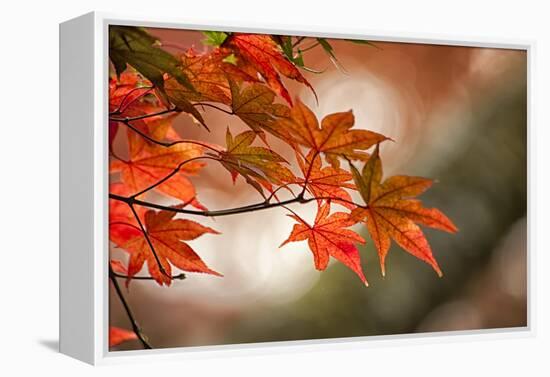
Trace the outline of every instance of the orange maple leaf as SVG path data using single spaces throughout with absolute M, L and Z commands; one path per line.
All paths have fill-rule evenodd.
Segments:
M 109 78 L 109 111 L 112 112 L 123 113 L 130 107 L 134 105 L 145 95 L 154 92 L 151 83 L 143 78 L 136 72 L 128 69 L 117 78 Z
M 355 232 L 346 228 L 357 223 L 357 221 L 353 220 L 348 213 L 340 212 L 333 213 L 329 217 L 330 207 L 330 203 L 325 203 L 319 206 L 317 215 L 313 226 L 311 226 L 301 218 L 294 214 L 288 215 L 297 221 L 288 239 L 281 244 L 281 247 L 288 243 L 307 240 L 314 257 L 314 263 L 317 270 L 325 270 L 328 265 L 330 255 L 334 257 L 357 274 L 364 284 L 368 285 L 361 266 L 360 255 L 355 243 L 365 243 L 365 240 Z
M 389 250 L 392 239 L 408 252 L 429 264 L 441 277 L 442 273 L 433 255 L 431 248 L 417 222 L 427 226 L 452 233 L 457 231 L 456 225 L 436 208 L 424 208 L 420 201 L 412 198 L 424 192 L 432 185 L 433 181 L 427 178 L 400 175 L 387 178 L 382 183 L 382 166 L 379 154 L 378 144 L 374 152 L 365 165 L 361 173 L 350 163 L 351 170 L 357 187 L 366 205 L 353 210 L 351 215 L 353 219 L 364 222 L 373 240 L 379 255 L 382 272 L 385 275 L 385 258 Z
M 138 273 L 146 261 L 150 275 L 161 285 L 171 285 L 170 273 L 172 265 L 184 271 L 191 272 L 199 272 L 222 276 L 218 272 L 211 270 L 185 241 L 193 240 L 206 233 L 218 234 L 217 231 L 193 221 L 185 219 L 174 219 L 175 212 L 163 211 L 158 212 L 151 210 L 145 212 L 143 221 L 150 244 L 140 228 L 133 223 L 120 221 L 110 222 L 110 240 L 130 254 L 127 271 L 129 278 Z M 162 273 L 156 258 L 158 258 L 166 274 Z M 151 244 L 154 249 L 154 254 L 151 248 Z M 132 229 L 130 231 L 120 229 Z
M 169 96 L 174 97 L 181 97 L 193 102 L 217 102 L 227 105 L 231 105 L 231 94 L 228 77 L 236 81 L 258 82 L 259 80 L 233 64 L 224 61 L 231 53 L 230 49 L 218 48 L 210 52 L 203 54 L 197 54 L 192 48 L 181 54 L 180 58 L 182 62 L 182 69 L 193 86 L 193 90 L 178 83 L 175 78 L 170 78 L 165 81 L 165 89 Z
M 129 192 L 136 194 L 158 182 L 173 172 L 184 162 L 202 156 L 203 147 L 188 143 L 181 143 L 168 147 L 156 145 L 145 145 L 140 143 L 140 136 L 135 137 L 134 131 L 128 130 L 129 135 L 128 139 L 130 156 L 128 160 L 113 160 L 110 165 L 110 173 L 120 172 L 121 181 L 127 186 Z M 161 193 L 179 199 L 200 209 L 205 209 L 196 198 L 196 191 L 188 176 L 196 174 L 205 164 L 200 161 L 191 161 L 182 165 L 178 172 L 164 182 L 154 188 Z
M 320 127 L 316 116 L 309 108 L 298 99 L 290 112 L 290 117 L 279 119 L 275 128 L 277 132 L 285 136 L 286 140 L 308 147 L 324 154 L 328 162 L 335 168 L 339 168 L 339 156 L 350 160 L 363 159 L 369 156 L 364 151 L 376 144 L 389 139 L 385 136 L 369 130 L 352 130 L 355 120 L 352 111 L 329 114 L 322 119 Z
M 243 65 L 251 65 L 266 81 L 268 85 L 291 105 L 292 105 L 291 97 L 282 82 L 279 73 L 289 78 L 297 81 L 306 85 L 315 93 L 314 89 L 311 85 L 303 76 L 295 65 L 286 58 L 278 44 L 269 35 L 233 33 L 223 44 L 232 48 L 236 55 L 241 58 L 238 64 Z
M 138 339 L 137 335 L 132 331 L 124 329 L 118 327 L 110 326 L 109 329 L 109 347 L 113 347 L 118 345 L 126 341 Z
M 156 112 L 151 102 L 145 103 L 141 100 L 147 95 L 154 97 L 153 90 L 150 83 L 142 78 L 137 72 L 128 70 L 121 74 L 119 78 L 111 78 L 109 81 L 109 112 L 114 112 L 121 117 L 131 117 L 146 114 L 147 111 Z M 119 127 L 119 123 L 115 121 L 109 121 L 109 145 L 111 146 Z M 141 120 L 139 127 L 145 129 L 145 122 Z M 141 108 L 144 104 L 148 108 Z

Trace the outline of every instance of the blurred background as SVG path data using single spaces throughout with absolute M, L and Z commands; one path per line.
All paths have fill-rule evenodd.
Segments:
M 519 327 L 527 325 L 527 90 L 527 53 L 517 50 L 377 42 L 373 46 L 330 40 L 341 67 L 335 67 L 321 48 L 311 50 L 304 54 L 305 65 L 323 74 L 304 73 L 319 95 L 318 105 L 308 88 L 285 80 L 289 93 L 298 95 L 320 117 L 333 112 L 353 109 L 357 127 L 380 132 L 392 138 L 396 143 L 385 143 L 381 150 L 386 176 L 394 174 L 421 175 L 439 181 L 421 198 L 427 207 L 437 207 L 447 214 L 460 229 L 455 235 L 424 229 L 444 276 L 440 279 L 429 266 L 393 245 L 386 260 L 386 277 L 382 279 L 376 252 L 363 226 L 355 228 L 368 242 L 360 251 L 369 287 L 365 287 L 354 273 L 341 264 L 332 262 L 324 273 L 315 270 L 312 255 L 304 241 L 277 248 L 288 236 L 293 224 L 282 208 L 201 221 L 223 233 L 216 236 L 207 235 L 189 243 L 211 268 L 224 274 L 223 278 L 189 273 L 185 281 L 175 281 L 169 289 L 150 281 L 133 281 L 125 294 L 139 322 L 155 348 L 334 338 L 442 331 Z M 233 186 L 228 172 L 211 163 L 195 180 L 200 200 L 210 209 L 228 208 L 259 201 L 258 194 L 240 180 Z M 199 128 L 185 114 L 177 118 L 176 128 L 182 137 L 201 139 L 224 145 L 225 128 L 230 127 L 234 134 L 247 128 L 237 119 L 212 109 L 204 114 L 211 133 Z M 200 32 L 163 29 L 149 29 L 172 53 L 191 46 L 200 53 L 204 49 Z M 110 294 L 110 324 L 129 329 L 129 324 L 116 295 Z M 309 221 L 315 217 L 315 204 L 292 207 Z M 123 343 L 118 349 L 141 349 L 140 342 Z M 124 253 L 113 248 L 112 253 L 123 260 Z M 293 161 L 290 150 L 282 150 L 282 155 Z M 171 203 L 161 196 L 150 199 L 163 203 Z M 274 141 L 271 146 L 278 151 L 284 146 Z

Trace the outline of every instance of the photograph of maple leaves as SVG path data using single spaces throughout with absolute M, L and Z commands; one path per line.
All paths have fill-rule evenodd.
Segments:
M 526 213 L 527 209 L 527 137 L 526 52 L 518 50 L 226 32 L 111 26 L 109 30 L 109 334 L 109 350 L 124 350 L 355 337 L 445 331 L 522 327 L 527 325 Z

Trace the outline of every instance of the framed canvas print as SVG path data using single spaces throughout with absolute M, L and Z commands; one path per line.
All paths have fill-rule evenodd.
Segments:
M 526 333 L 530 332 L 528 226 L 528 93 L 531 44 L 493 41 L 433 40 L 414 35 L 387 35 L 345 30 L 320 30 L 298 25 L 295 29 L 134 18 L 91 13 L 60 25 L 61 152 L 60 350 L 89 363 L 194 355 L 198 351 L 213 355 L 226 352 L 265 352 L 276 346 L 286 349 L 345 346 L 432 336 L 487 336 L 491 333 Z

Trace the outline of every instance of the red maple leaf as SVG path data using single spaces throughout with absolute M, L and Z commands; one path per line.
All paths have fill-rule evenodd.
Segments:
M 234 50 L 236 55 L 242 59 L 238 64 L 243 65 L 250 65 L 265 79 L 267 83 L 274 91 L 280 95 L 292 106 L 292 101 L 288 92 L 281 80 L 279 73 L 289 78 L 297 81 L 306 85 L 315 93 L 312 86 L 303 76 L 295 65 L 287 59 L 280 47 L 270 35 L 252 34 L 246 34 L 234 33 L 228 38 L 224 44 Z
M 170 285 L 172 265 L 184 271 L 206 273 L 221 276 L 219 273 L 209 268 L 195 252 L 185 241 L 193 240 L 207 233 L 218 234 L 217 231 L 193 221 L 185 219 L 174 219 L 175 213 L 167 211 L 158 212 L 150 210 L 144 213 L 143 223 L 147 236 L 142 231 L 139 226 L 135 225 L 137 219 L 133 218 L 126 222 L 121 220 L 110 222 L 110 240 L 129 253 L 130 257 L 127 272 L 130 278 L 139 272 L 146 262 L 150 275 L 161 285 Z M 117 213 L 115 219 L 121 219 L 122 215 Z M 124 212 L 115 208 L 116 212 Z M 162 269 L 158 266 L 160 261 Z M 128 218 L 132 215 L 128 214 Z
M 352 230 L 346 229 L 356 223 L 348 213 L 340 212 L 333 213 L 329 216 L 330 208 L 330 204 L 325 203 L 319 206 L 314 225 L 312 226 L 295 214 L 289 215 L 299 223 L 294 225 L 294 227 L 288 239 L 281 244 L 281 247 L 288 243 L 307 240 L 310 249 L 314 256 L 314 261 L 316 269 L 321 270 L 325 270 L 328 265 L 330 255 L 334 257 L 357 274 L 364 284 L 368 285 L 362 270 L 359 251 L 355 245 L 357 243 L 365 243 L 364 239 Z
M 109 329 L 109 347 L 113 347 L 118 345 L 126 341 L 138 339 L 137 335 L 132 331 L 123 329 L 118 327 L 110 326 Z
M 181 163 L 200 157 L 203 151 L 203 147 L 188 143 L 181 143 L 168 147 L 156 145 L 145 145 L 138 143 L 139 137 L 128 137 L 130 156 L 128 160 L 115 160 L 111 162 L 110 173 L 120 172 L 121 182 L 127 187 L 127 191 L 133 194 L 137 194 L 155 184 L 171 174 L 179 167 L 179 170 L 168 179 L 154 188 L 157 192 L 179 199 L 186 204 L 190 204 L 200 209 L 205 209 L 196 198 L 196 191 L 188 176 L 196 174 L 205 164 L 200 161 L 191 161 L 180 167 Z M 129 130 L 129 135 L 134 132 Z

